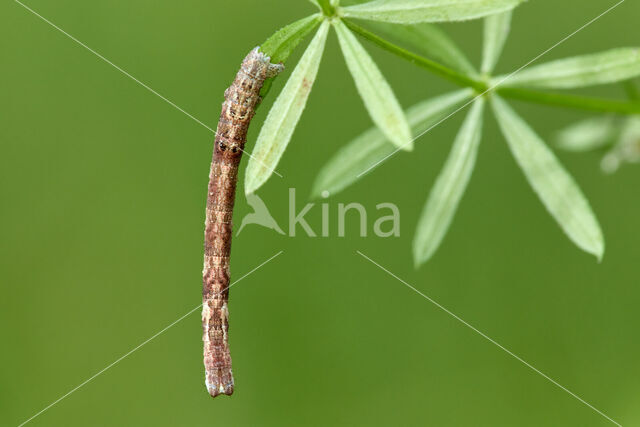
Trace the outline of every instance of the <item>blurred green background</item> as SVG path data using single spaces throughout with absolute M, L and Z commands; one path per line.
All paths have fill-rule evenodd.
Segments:
M 294 239 L 257 226 L 248 226 L 233 243 L 232 277 L 237 279 L 279 251 L 285 252 L 231 289 L 230 333 L 237 392 L 230 398 L 210 399 L 203 384 L 201 328 L 198 310 L 32 421 L 29 425 L 96 426 L 131 425 L 203 426 L 298 425 L 604 426 L 613 424 L 356 254 L 362 251 L 623 425 L 640 425 L 640 366 L 638 261 L 640 234 L 639 167 L 626 167 L 614 176 L 603 176 L 598 169 L 599 154 L 558 154 L 590 200 L 605 232 L 608 247 L 602 264 L 573 246 L 541 205 L 516 166 L 492 117 L 487 119 L 478 165 L 453 226 L 436 257 L 419 270 L 414 270 L 410 251 L 413 228 L 464 114 L 460 114 L 418 140 L 414 154 L 399 154 L 350 189 L 330 199 L 332 236 L 336 235 L 337 203 L 360 202 L 370 210 L 370 231 L 380 202 L 393 202 L 401 209 L 401 238 L 358 237 L 356 215 L 349 216 L 346 237 L 309 238 L 300 230 Z M 207 130 L 11 0 L 1 3 L 0 134 L 0 326 L 0 426 L 19 424 L 200 304 L 204 208 L 213 137 Z M 309 1 L 60 1 L 28 0 L 30 7 L 214 129 L 224 93 L 245 54 L 283 25 L 314 12 Z M 288 188 L 295 187 L 301 209 L 318 170 L 337 148 L 371 125 L 332 34 L 308 106 L 278 170 L 285 178 L 273 177 L 259 193 L 283 228 L 288 224 Z M 615 3 L 601 0 L 536 0 L 519 7 L 498 73 L 516 69 Z M 548 54 L 546 60 L 638 43 L 639 3 L 628 1 Z M 363 41 L 390 82 L 404 107 L 452 89 L 451 85 Z M 587 115 L 559 109 L 512 103 L 548 142 L 561 127 Z M 478 64 L 481 47 L 481 22 L 443 26 Z M 285 79 L 281 78 L 257 115 L 248 140 L 251 147 L 271 103 Z M 623 97 L 623 89 L 613 86 L 589 91 L 600 96 Z M 235 219 L 236 226 L 251 209 L 239 194 Z M 319 230 L 320 209 L 317 205 L 307 218 Z M 288 64 L 289 73 L 301 53 L 301 47 Z

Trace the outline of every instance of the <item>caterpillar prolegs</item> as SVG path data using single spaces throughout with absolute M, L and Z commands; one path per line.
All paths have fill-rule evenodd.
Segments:
M 270 64 L 270 58 L 255 48 L 245 57 L 232 85 L 225 92 L 225 96 L 216 132 L 214 149 L 209 178 L 206 212 L 205 229 L 203 283 L 203 301 L 202 318 L 204 349 L 205 381 L 207 389 L 212 397 L 222 394 L 232 395 L 234 388 L 228 339 L 228 304 L 230 277 L 229 266 L 232 232 L 232 217 L 237 179 L 238 168 L 245 145 L 247 131 L 260 99 L 259 93 L 266 79 L 275 76 L 284 69 L 283 64 Z

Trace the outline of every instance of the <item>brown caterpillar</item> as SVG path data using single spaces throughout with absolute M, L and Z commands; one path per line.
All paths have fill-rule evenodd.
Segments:
M 232 220 L 238 169 L 246 140 L 246 136 L 250 122 L 261 99 L 259 93 L 266 79 L 277 75 L 284 68 L 282 64 L 271 64 L 270 59 L 256 47 L 244 59 L 232 85 L 226 90 L 215 138 L 215 143 L 209 178 L 205 226 L 202 323 L 203 329 L 205 375 L 206 386 L 212 398 L 220 394 L 232 395 L 234 388 L 228 339 L 228 302 L 230 277 L 229 266 L 232 232 Z

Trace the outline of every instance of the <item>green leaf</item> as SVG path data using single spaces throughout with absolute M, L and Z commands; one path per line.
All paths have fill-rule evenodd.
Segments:
M 385 158 L 398 150 L 395 146 L 391 144 L 378 128 L 373 127 L 366 131 L 344 146 L 323 166 L 315 180 L 312 192 L 312 198 L 318 198 L 325 190 L 333 195 L 341 191 L 355 182 L 362 177 L 364 172 L 374 167 Z M 407 110 L 407 118 L 414 134 L 419 135 L 428 130 L 473 96 L 473 92 L 469 88 L 433 98 L 417 104 Z
M 333 22 L 345 60 L 354 80 L 359 93 L 372 120 L 381 130 L 389 140 L 399 148 L 409 151 L 413 148 L 411 132 L 403 111 L 392 90 L 375 63 L 355 37 L 340 20 L 334 20 Z
M 612 116 L 601 116 L 580 121 L 569 126 L 558 133 L 557 138 L 557 146 L 565 151 L 581 152 L 594 150 L 600 148 L 613 142 L 620 130 L 618 125 Z
M 254 150 L 247 166 L 245 184 L 245 193 L 249 194 L 254 192 L 270 177 L 286 148 L 303 111 L 316 76 L 322 56 L 329 28 L 329 23 L 325 21 L 321 26 L 301 58 L 268 114 L 259 134 Z
M 600 260 L 604 252 L 604 239 L 599 224 L 586 199 L 572 177 L 565 170 L 551 151 L 540 138 L 510 106 L 498 97 L 492 97 L 492 105 L 498 122 L 514 156 L 530 184 L 549 212 L 555 219 L 570 239 L 579 247 L 585 251 L 594 255 Z
M 321 20 L 321 14 L 315 14 L 294 22 L 280 29 L 265 41 L 260 48 L 261 52 L 270 57 L 270 63 L 282 63 L 286 61 L 293 51 L 304 38 L 318 25 Z M 271 88 L 273 82 L 277 76 L 276 77 L 267 79 L 264 83 L 260 93 L 261 98 L 265 98 Z
M 509 33 L 512 13 L 512 11 L 502 13 L 493 15 L 484 19 L 484 33 L 483 60 L 481 68 L 481 72 L 485 74 L 492 73 L 502 52 L 506 40 Z
M 606 173 L 615 173 L 623 163 L 636 163 L 640 162 L 640 117 L 636 116 L 631 116 L 624 119 L 621 124 L 618 137 L 614 146 L 606 155 L 602 160 L 601 165 L 601 169 Z
M 331 16 L 335 15 L 335 8 L 337 1 L 338 0 L 315 0 L 315 4 L 316 2 L 320 7 L 322 11 L 325 16 Z
M 384 33 L 407 45 L 423 54 L 456 70 L 469 75 L 476 75 L 477 71 L 453 40 L 443 31 L 434 24 L 425 23 L 414 25 L 401 25 L 379 22 L 373 22 L 372 26 Z
M 300 42 L 318 25 L 321 20 L 321 14 L 315 14 L 294 22 L 280 29 L 265 41 L 260 48 L 261 52 L 270 57 L 272 63 L 285 62 Z
M 482 125 L 482 117 L 484 109 L 484 98 L 479 98 L 474 104 L 457 136 L 445 165 L 438 177 L 419 220 L 413 242 L 413 254 L 416 267 L 428 261 L 438 248 L 452 221 L 460 201 L 465 191 L 476 163 L 478 148 L 481 139 Z
M 610 83 L 626 80 L 640 75 L 640 48 L 619 48 L 599 53 L 557 60 L 528 68 L 506 79 L 501 85 L 516 86 L 527 86 L 540 88 L 567 89 Z M 494 79 L 499 81 L 505 78 L 504 76 Z
M 458 21 L 481 18 L 490 15 L 511 10 L 524 0 L 376 0 L 370 2 L 346 7 L 341 10 L 342 16 L 346 17 L 404 24 L 410 24 L 422 22 L 441 22 Z

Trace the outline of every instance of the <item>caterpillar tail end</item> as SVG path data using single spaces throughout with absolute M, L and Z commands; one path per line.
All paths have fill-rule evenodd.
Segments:
M 232 395 L 234 390 L 234 383 L 233 378 L 224 378 L 225 376 L 221 372 L 206 374 L 205 384 L 210 395 L 214 398 L 220 395 Z

